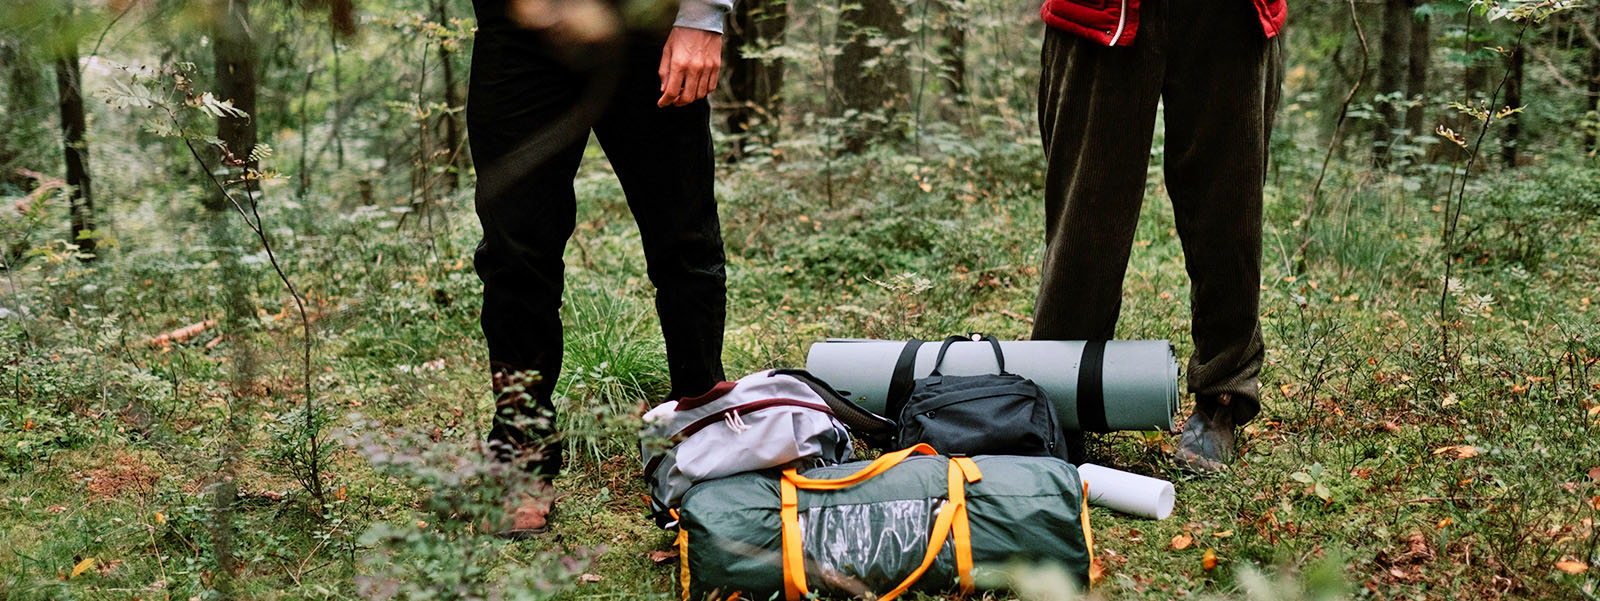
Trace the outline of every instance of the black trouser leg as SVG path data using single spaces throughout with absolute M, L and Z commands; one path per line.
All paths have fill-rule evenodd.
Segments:
M 575 226 L 575 200 L 572 181 L 581 160 L 590 127 L 581 121 L 599 112 L 582 107 L 603 103 L 609 95 L 603 83 L 605 64 L 583 68 L 552 58 L 541 36 L 500 23 L 480 30 L 475 42 L 467 112 L 470 144 L 478 170 L 478 188 L 475 203 L 484 236 L 475 254 L 475 268 L 485 287 L 481 323 L 488 344 L 496 409 L 488 439 L 502 457 L 527 461 L 527 467 L 552 477 L 560 471 L 562 457 L 559 437 L 554 437 L 552 397 L 562 363 L 563 337 L 559 314 L 563 284 L 563 250 Z M 512 382 L 511 374 L 538 373 L 537 382 Z M 521 392 L 506 389 L 513 384 L 526 384 Z
M 724 263 L 713 192 L 708 109 L 704 103 L 679 109 L 655 109 L 661 40 L 628 40 L 632 50 L 625 60 L 620 43 L 583 52 L 551 48 L 540 36 L 479 14 L 486 22 L 475 43 L 468 113 L 470 139 L 480 177 L 476 205 L 485 235 L 474 260 L 485 290 L 482 324 L 489 349 L 498 409 L 488 438 L 497 448 L 531 453 L 529 467 L 551 477 L 561 470 L 562 449 L 554 428 L 553 395 L 562 360 L 561 296 L 564 246 L 575 226 L 575 202 L 572 184 L 592 124 L 603 141 L 641 228 L 668 349 L 674 392 L 698 395 L 723 377 L 720 356 L 725 306 Z M 537 370 L 540 379 L 524 391 L 508 390 L 509 374 Z
M 1132 48 L 1108 48 L 1054 29 L 1047 29 L 1043 48 L 1039 106 L 1041 130 L 1047 161 L 1045 196 L 1047 243 L 1032 338 L 1044 340 L 1107 340 L 1113 338 L 1121 304 L 1121 288 L 1139 216 L 1160 89 L 1159 77 L 1164 59 L 1159 46 L 1159 24 L 1152 24 L 1153 2 L 1145 0 L 1139 33 Z M 1066 432 L 1069 459 L 1075 463 L 1087 460 L 1083 432 Z
M 1267 141 L 1278 90 L 1277 42 L 1265 40 L 1247 2 L 1210 2 L 1198 0 L 1145 0 L 1140 7 L 1140 28 L 1133 47 L 1107 48 L 1053 29 L 1046 33 L 1040 94 L 1040 119 L 1048 166 L 1046 178 L 1047 245 L 1041 287 L 1035 310 L 1034 339 L 1108 339 L 1113 337 L 1121 303 L 1121 288 L 1145 186 L 1149 150 L 1158 101 L 1165 101 L 1167 181 L 1192 283 L 1193 332 L 1196 350 L 1189 363 L 1189 390 L 1203 397 L 1232 393 L 1240 423 L 1256 413 L 1262 348 L 1258 316 L 1262 189 Z
M 709 105 L 704 99 L 682 107 L 656 107 L 660 92 L 657 71 L 663 39 L 639 34 L 630 39 L 624 74 L 610 108 L 595 126 L 595 132 L 620 181 L 641 233 L 649 277 L 656 288 L 656 305 L 666 346 L 673 398 L 701 394 L 725 378 L 721 360 L 726 305 L 725 260 L 713 184 L 713 153 L 709 122 Z
M 1265 353 L 1259 318 L 1263 193 L 1272 121 L 1279 97 L 1281 62 L 1278 39 L 1265 39 L 1251 4 L 1175 1 L 1168 33 L 1172 50 L 1163 92 L 1166 127 L 1165 175 L 1191 283 L 1192 336 L 1196 347 L 1187 364 L 1188 389 L 1203 403 L 1227 393 L 1236 424 L 1247 422 L 1260 411 L 1258 377 Z

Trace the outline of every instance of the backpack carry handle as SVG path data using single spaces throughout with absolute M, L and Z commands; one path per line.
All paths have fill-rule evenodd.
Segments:
M 946 339 L 941 346 L 933 369 L 929 376 L 943 376 L 940 370 L 947 351 L 953 342 L 974 341 L 973 337 L 981 336 L 981 340 L 990 342 L 997 363 L 999 375 L 1006 375 L 1005 362 L 1002 349 L 998 340 L 992 335 L 973 333 L 970 337 L 958 336 L 951 336 Z

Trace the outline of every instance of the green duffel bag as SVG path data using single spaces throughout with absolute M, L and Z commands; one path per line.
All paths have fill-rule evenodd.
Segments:
M 826 596 L 864 596 L 877 592 L 879 601 L 888 601 L 908 590 L 972 593 L 974 565 L 998 564 L 1017 559 L 1058 563 L 1086 583 L 1093 550 L 1083 486 L 1074 466 L 1053 457 L 988 456 L 951 458 L 937 455 L 929 445 L 921 444 L 876 459 L 813 469 L 801 475 L 790 469 L 779 476 L 766 472 L 743 474 L 697 484 L 683 496 L 679 514 L 680 581 L 684 599 L 731 598 L 760 601 L 776 597 L 798 601 L 812 592 Z

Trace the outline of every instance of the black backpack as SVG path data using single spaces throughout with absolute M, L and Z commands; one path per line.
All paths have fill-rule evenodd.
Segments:
M 931 374 L 926 378 L 910 380 L 919 340 L 908 342 L 896 366 L 885 411 L 899 423 L 894 446 L 899 449 L 924 442 L 946 455 L 999 455 L 1052 456 L 1067 460 L 1067 443 L 1058 421 L 1055 408 L 1041 388 L 1031 380 L 1006 372 L 1003 351 L 994 336 L 982 336 L 993 347 L 999 374 L 970 376 L 946 376 L 939 371 L 950 345 L 969 338 L 953 336 L 943 342 Z

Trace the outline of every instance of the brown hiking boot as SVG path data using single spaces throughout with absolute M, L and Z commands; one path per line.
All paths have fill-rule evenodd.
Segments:
M 507 501 L 504 527 L 499 529 L 495 536 L 512 540 L 521 540 L 547 533 L 550 516 L 554 509 L 555 493 L 554 487 L 547 482 L 541 481 L 533 486 L 531 490 L 517 493 Z
M 1181 468 L 1197 474 L 1210 475 L 1225 471 L 1233 458 L 1236 433 L 1230 395 L 1223 393 L 1214 397 L 1197 399 L 1195 411 L 1185 422 L 1173 461 Z

